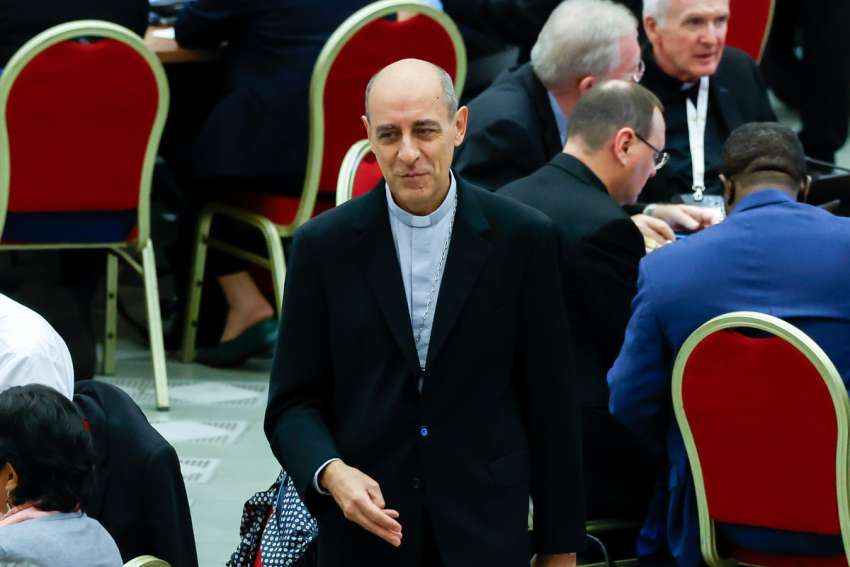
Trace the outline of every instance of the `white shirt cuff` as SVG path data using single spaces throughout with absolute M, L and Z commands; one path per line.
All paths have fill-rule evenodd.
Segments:
M 342 460 L 338 458 L 332 458 L 323 463 L 316 471 L 313 477 L 313 485 L 316 490 L 321 494 L 326 495 L 330 495 L 330 493 L 322 488 L 319 484 L 319 476 L 326 466 L 332 462 Z

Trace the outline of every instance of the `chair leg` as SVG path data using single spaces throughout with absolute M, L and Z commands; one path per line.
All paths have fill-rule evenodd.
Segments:
M 165 352 L 163 338 L 157 276 L 154 254 L 153 242 L 149 239 L 142 251 L 143 274 L 150 346 L 153 365 L 156 399 L 157 410 L 169 410 L 169 402 Z
M 115 371 L 115 366 L 117 342 L 117 306 L 118 284 L 118 258 L 114 253 L 107 252 L 106 257 L 107 261 L 106 270 L 105 319 L 103 358 L 102 371 L 104 375 L 113 375 Z
M 275 298 L 275 307 L 278 317 L 280 317 L 282 307 L 283 291 L 286 274 L 286 270 L 285 259 L 281 236 L 280 235 L 272 222 L 262 222 L 261 230 L 265 239 L 269 255 L 270 265 L 270 269 L 273 281 Z
M 208 248 L 208 242 L 213 215 L 211 211 L 204 210 L 199 218 L 193 255 L 193 263 L 188 284 L 186 311 L 183 324 L 184 324 L 181 349 L 179 359 L 183 362 L 192 362 L 194 358 L 199 312 L 203 286 L 205 265 Z

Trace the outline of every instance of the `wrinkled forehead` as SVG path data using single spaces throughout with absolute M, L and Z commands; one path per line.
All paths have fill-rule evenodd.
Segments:
M 670 0 L 668 15 L 669 20 L 674 23 L 679 23 L 687 19 L 694 17 L 699 17 L 712 18 L 722 16 L 728 16 L 730 11 L 729 0 Z
M 383 83 L 379 81 L 375 84 L 369 97 L 368 106 L 369 120 L 372 125 L 383 124 L 403 124 L 426 120 L 433 120 L 444 124 L 448 118 L 447 103 L 439 81 L 426 81 L 421 79 L 417 81 L 411 81 L 406 85 L 400 85 L 391 81 Z

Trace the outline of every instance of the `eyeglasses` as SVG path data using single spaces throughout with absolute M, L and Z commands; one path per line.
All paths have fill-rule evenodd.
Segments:
M 657 148 L 638 133 L 635 130 L 635 136 L 652 149 L 654 153 L 653 157 L 655 170 L 657 171 L 664 167 L 670 158 L 669 153 Z
M 635 71 L 632 73 L 631 78 L 635 83 L 639 83 L 644 75 L 646 67 L 644 61 L 641 59 L 639 59 L 638 65 Z

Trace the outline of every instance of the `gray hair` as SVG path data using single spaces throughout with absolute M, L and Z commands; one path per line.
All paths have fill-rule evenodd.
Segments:
M 443 97 L 446 103 L 449 119 L 453 119 L 459 108 L 459 103 L 455 92 L 452 78 L 444 69 L 430 62 L 425 62 L 431 65 L 440 80 Z M 369 118 L 368 104 L 371 92 L 375 82 L 383 70 L 383 68 L 371 77 L 366 87 L 364 101 L 365 115 L 368 122 Z
M 552 13 L 544 25 L 531 52 L 531 63 L 537 76 L 547 88 L 569 85 L 580 77 L 589 75 L 600 77 L 607 75 L 618 66 L 620 57 L 619 40 L 626 35 L 637 32 L 637 20 L 627 8 L 610 0 L 565 0 Z
M 670 0 L 643 0 L 643 18 L 651 17 L 656 21 L 659 26 L 663 26 L 666 21 L 670 7 Z

